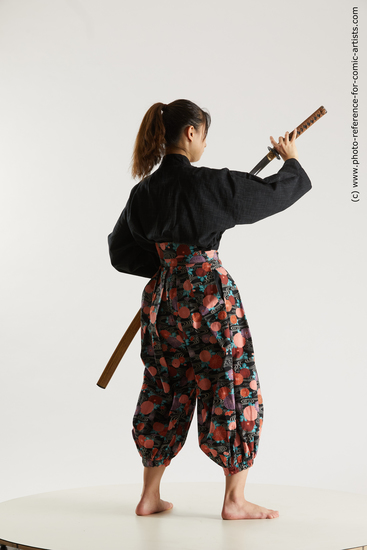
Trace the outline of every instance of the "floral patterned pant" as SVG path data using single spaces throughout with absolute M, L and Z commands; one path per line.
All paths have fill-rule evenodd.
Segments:
M 144 466 L 167 466 L 184 445 L 197 402 L 198 435 L 200 448 L 208 457 L 224 469 L 224 476 L 232 475 L 252 466 L 258 448 L 263 419 L 262 396 L 255 364 L 251 335 L 237 286 L 231 276 L 224 268 L 216 250 L 203 251 L 192 245 L 171 242 L 155 243 L 162 265 L 143 290 L 141 312 L 141 357 L 145 367 L 142 386 L 133 420 L 132 434 Z

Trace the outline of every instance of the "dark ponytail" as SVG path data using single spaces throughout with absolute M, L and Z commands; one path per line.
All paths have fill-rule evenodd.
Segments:
M 206 136 L 211 122 L 210 114 L 206 112 L 191 101 L 183 99 L 179 99 L 167 105 L 160 103 L 156 103 L 149 108 L 144 117 L 140 126 L 135 142 L 134 151 L 132 157 L 132 176 L 142 178 L 147 177 L 155 165 L 159 163 L 165 153 L 166 147 L 177 146 L 183 131 L 187 126 L 194 126 L 196 131 L 201 124 L 205 123 L 205 131 L 204 135 Z

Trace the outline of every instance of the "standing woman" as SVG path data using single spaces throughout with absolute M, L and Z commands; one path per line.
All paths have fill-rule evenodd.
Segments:
M 298 161 L 294 132 L 290 141 L 288 132 L 276 143 L 271 135 L 270 140 L 285 162 L 276 174 L 263 179 L 245 172 L 192 166 L 202 157 L 211 120 L 209 114 L 189 100 L 180 99 L 168 104 L 157 103 L 151 106 L 143 118 L 136 140 L 132 161 L 132 175 L 142 180 L 132 188 L 128 201 L 108 239 L 111 263 L 118 271 L 148 278 L 142 294 L 141 313 L 141 357 L 145 366 L 142 386 L 134 416 L 132 434 L 144 467 L 144 485 L 136 515 L 147 515 L 173 508 L 171 503 L 160 499 L 160 481 L 165 469 L 184 445 L 197 402 L 199 446 L 206 455 L 223 469 L 226 483 L 222 519 L 276 518 L 280 513 L 248 502 L 243 495 L 248 472 L 257 454 L 263 419 L 263 405 L 250 331 L 239 291 L 234 280 L 222 264 L 218 254 L 220 239 L 225 230 L 239 224 L 249 224 L 285 210 L 311 189 L 311 182 Z M 150 171 L 162 160 L 155 173 Z

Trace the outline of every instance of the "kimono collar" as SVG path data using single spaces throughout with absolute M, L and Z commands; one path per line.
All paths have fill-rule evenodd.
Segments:
M 166 164 L 177 163 L 187 165 L 191 165 L 189 158 L 185 156 L 186 155 L 169 153 L 164 156 L 162 160 L 162 163 Z

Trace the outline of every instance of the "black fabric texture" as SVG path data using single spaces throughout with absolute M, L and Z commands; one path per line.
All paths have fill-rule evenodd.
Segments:
M 240 171 L 193 166 L 185 155 L 177 154 L 169 154 L 164 156 L 158 169 L 135 185 L 132 189 L 128 200 L 112 231 L 108 236 L 108 244 L 111 263 L 118 271 L 139 276 L 151 278 L 159 269 L 160 263 L 154 242 L 173 242 L 195 245 L 204 250 L 218 250 L 221 237 L 225 230 L 240 224 L 251 224 L 287 209 L 311 189 L 311 181 L 297 159 L 288 159 L 276 174 L 264 178 Z

